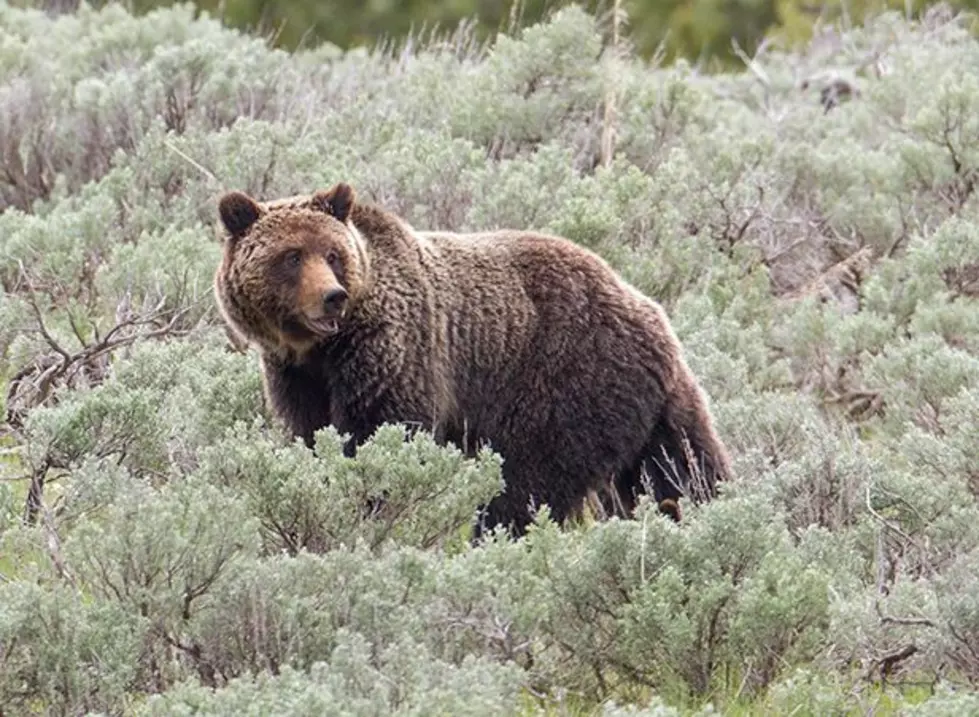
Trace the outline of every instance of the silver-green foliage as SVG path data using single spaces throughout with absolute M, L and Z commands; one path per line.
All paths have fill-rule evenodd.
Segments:
M 813 714 L 882 708 L 939 715 L 974 711 L 979 635 L 979 207 L 973 194 L 979 171 L 977 46 L 962 24 L 932 13 L 916 24 L 892 14 L 815 42 L 806 52 L 766 51 L 749 72 L 706 77 L 684 63 L 662 69 L 604 50 L 604 21 L 572 6 L 519 36 L 479 48 L 464 31 L 391 53 L 314 48 L 289 55 L 178 5 L 137 18 L 111 4 L 59 16 L 0 6 L 0 369 L 10 424 L 0 438 L 0 703 L 14 711 L 174 714 L 204 713 L 485 714 L 603 708 L 606 714 L 706 713 L 746 702 L 775 713 Z M 319 432 L 314 450 L 286 438 L 264 403 L 256 355 L 228 340 L 210 289 L 222 249 L 215 234 L 215 199 L 231 188 L 272 199 L 344 180 L 422 229 L 530 228 L 561 234 L 601 254 L 630 281 L 665 305 L 736 463 L 737 481 L 709 506 L 688 505 L 678 527 L 644 503 L 633 520 L 556 527 L 543 512 L 525 540 L 466 543 L 476 510 L 500 490 L 500 457 L 487 450 L 470 459 L 402 426 L 386 426 L 351 459 L 332 428 Z M 859 96 L 827 112 L 798 83 L 805 75 L 864 64 Z M 604 101 L 615 89 L 615 156 L 601 162 Z M 856 273 L 827 269 L 860 249 L 872 260 Z M 923 705 L 892 686 L 942 683 Z

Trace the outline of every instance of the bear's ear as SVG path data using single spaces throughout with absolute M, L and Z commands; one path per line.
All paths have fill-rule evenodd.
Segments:
M 223 224 L 231 236 L 235 238 L 242 236 L 261 216 L 262 211 L 258 204 L 249 196 L 239 191 L 233 191 L 224 195 L 219 202 L 219 213 Z
M 351 186 L 342 182 L 327 191 L 318 191 L 313 195 L 312 202 L 315 207 L 333 216 L 340 222 L 345 222 L 351 211 L 355 200 L 355 192 Z

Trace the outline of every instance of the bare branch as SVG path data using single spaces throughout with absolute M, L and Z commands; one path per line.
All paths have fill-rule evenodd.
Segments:
M 896 617 L 888 615 L 884 613 L 879 600 L 875 600 L 875 611 L 879 618 L 881 624 L 894 624 L 906 626 L 924 626 L 934 628 L 938 627 L 933 621 L 927 618 L 913 617 Z
M 769 45 L 770 41 L 766 38 L 760 44 L 755 54 L 754 58 L 749 57 L 746 52 L 742 49 L 736 38 L 732 38 L 731 42 L 733 51 L 765 88 L 767 93 L 771 86 L 771 80 L 757 61 L 757 59 Z
M 891 523 L 877 512 L 872 506 L 870 494 L 870 486 L 868 485 L 865 492 L 865 504 L 872 517 L 884 526 L 910 543 L 920 548 L 914 538 L 899 527 Z
M 180 150 L 170 141 L 166 140 L 164 143 L 167 148 L 186 161 L 219 187 L 223 186 L 220 180 L 211 172 L 185 153 Z
M 906 645 L 906 646 L 888 654 L 879 659 L 878 663 L 882 678 L 886 679 L 900 663 L 909 658 L 918 652 L 918 648 L 913 644 Z
M 45 538 L 45 546 L 60 577 L 70 583 L 74 587 L 78 588 L 75 580 L 67 564 L 61 551 L 61 543 L 60 538 L 55 528 L 51 513 L 42 501 L 40 505 L 40 510 L 42 518 L 42 522 Z
M 38 328 L 48 345 L 67 362 L 71 360 L 70 354 L 55 340 L 48 330 L 43 318 L 42 313 L 37 303 L 34 286 L 23 263 L 19 261 L 18 263 L 20 273 L 27 287 L 27 299 L 37 322 Z
M 74 317 L 70 317 L 72 328 L 83 348 L 72 354 L 56 341 L 46 327 L 29 278 L 22 267 L 22 275 L 28 287 L 28 299 L 41 333 L 54 353 L 39 357 L 14 375 L 8 385 L 6 420 L 13 426 L 19 426 L 24 411 L 47 402 L 56 384 L 71 386 L 80 375 L 87 375 L 98 384 L 107 369 L 103 356 L 142 340 L 149 340 L 186 334 L 177 327 L 194 306 L 184 307 L 170 313 L 165 307 L 166 297 L 162 295 L 152 308 L 142 314 L 124 318 L 100 338 L 96 327 L 94 343 L 85 343 Z M 153 325 L 157 327 L 147 331 L 139 329 Z M 169 315 L 167 323 L 158 324 Z

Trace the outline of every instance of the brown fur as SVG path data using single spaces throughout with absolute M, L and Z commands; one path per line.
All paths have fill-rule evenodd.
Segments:
M 532 508 L 547 502 L 555 519 L 561 521 L 610 476 L 630 512 L 647 477 L 667 513 L 696 477 L 704 484 L 694 499 L 712 497 L 717 481 L 731 475 L 727 453 L 715 432 L 704 395 L 682 357 L 681 348 L 661 308 L 620 279 L 600 257 L 566 240 L 530 232 L 504 230 L 467 235 L 416 231 L 381 207 L 356 203 L 351 188 L 343 183 L 328 191 L 262 206 L 235 192 L 222 199 L 221 216 L 229 235 L 224 260 L 215 277 L 216 295 L 227 322 L 260 348 L 266 390 L 272 406 L 293 432 L 311 444 L 314 431 L 328 424 L 350 437 L 349 454 L 384 422 L 416 424 L 470 451 L 487 442 L 504 457 L 505 492 L 487 506 L 484 527 L 507 524 L 519 535 L 532 518 Z M 350 295 L 335 331 L 322 329 L 310 306 L 334 279 Z M 275 271 L 283 252 L 297 248 L 318 267 L 300 283 Z M 337 269 L 325 272 L 318 258 L 334 251 L 340 260 Z

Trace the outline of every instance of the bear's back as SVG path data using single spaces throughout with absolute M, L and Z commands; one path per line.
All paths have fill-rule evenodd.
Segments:
M 644 315 L 660 321 L 661 309 L 656 303 L 627 282 L 599 255 L 565 238 L 537 232 L 503 229 L 469 233 L 430 231 L 414 232 L 423 248 L 427 246 L 436 263 L 451 272 L 446 280 L 460 291 L 473 290 L 484 294 L 489 283 L 495 293 L 509 296 L 509 301 L 529 300 L 538 315 L 554 310 L 561 314 L 575 312 L 579 315 L 605 315 L 608 311 L 626 316 Z
M 443 312 L 446 344 L 454 366 L 460 369 L 456 379 L 482 385 L 487 379 L 496 389 L 513 374 L 546 356 L 550 371 L 588 365 L 588 372 L 600 371 L 587 347 L 629 354 L 647 365 L 675 358 L 670 340 L 650 342 L 648 337 L 672 334 L 663 309 L 619 277 L 602 258 L 566 239 L 529 231 L 499 230 L 465 234 L 431 231 L 413 233 L 428 260 Z

